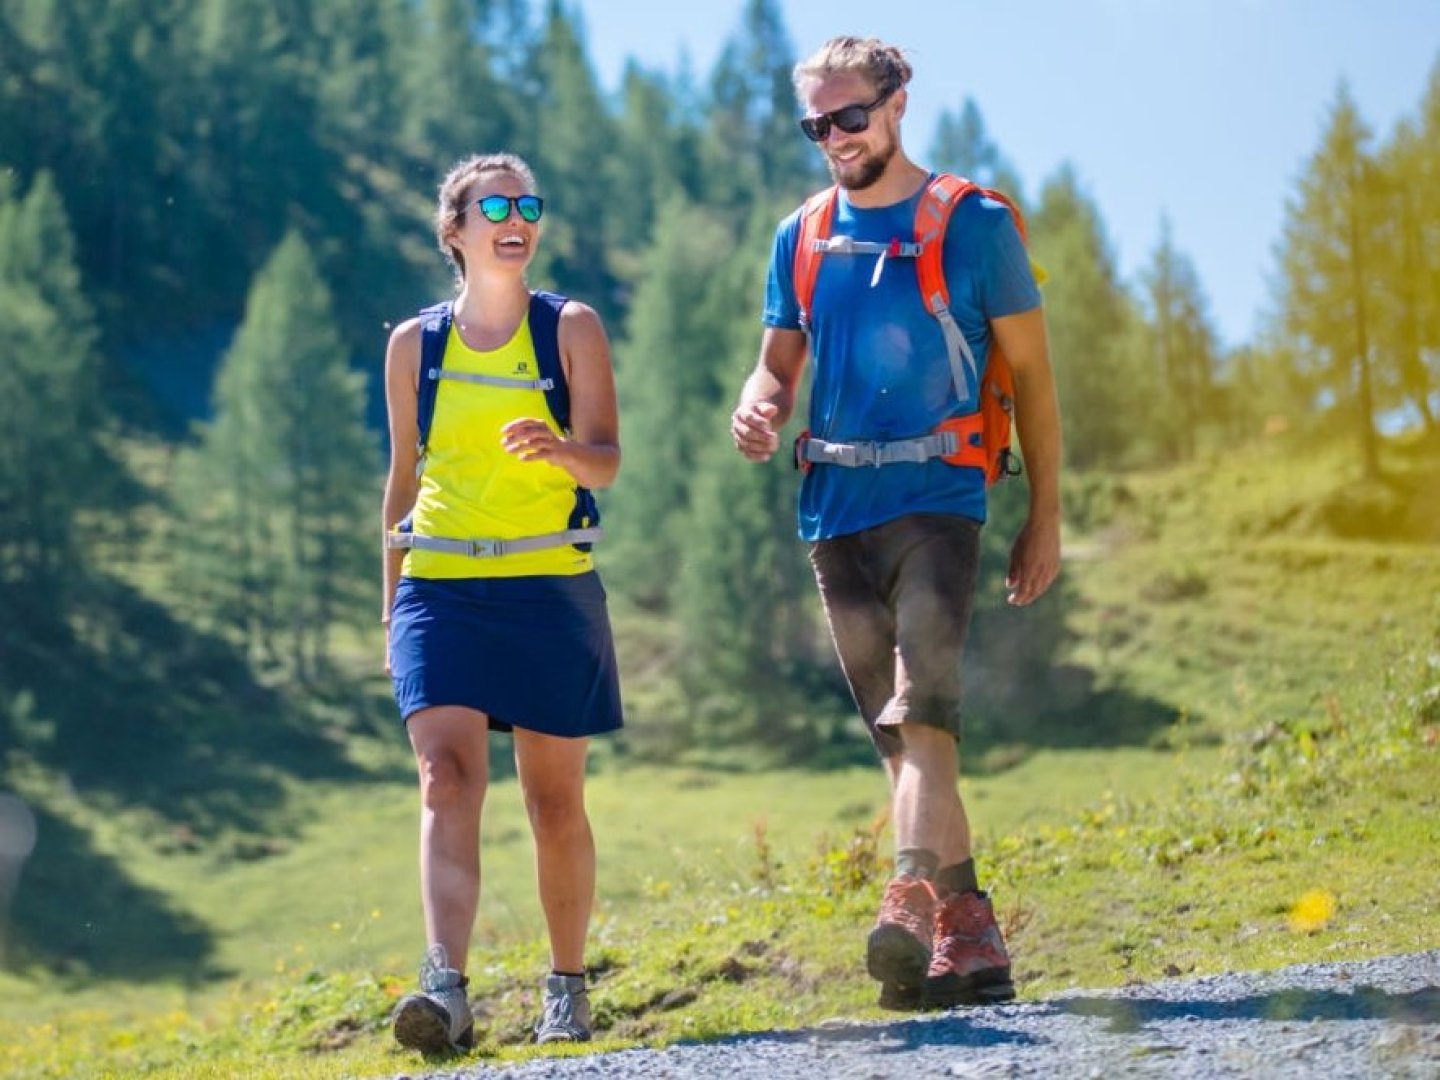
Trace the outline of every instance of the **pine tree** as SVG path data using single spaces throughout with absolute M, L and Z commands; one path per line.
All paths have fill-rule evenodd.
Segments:
M 942 111 L 937 126 L 935 139 L 930 152 L 932 167 L 938 171 L 950 172 L 969 178 L 982 186 L 998 189 L 1020 205 L 1023 193 L 1020 177 L 989 136 L 979 109 L 973 98 L 966 97 L 958 116 L 947 110 Z
M 1218 401 L 1216 391 L 1217 344 L 1208 313 L 1208 304 L 1191 260 L 1175 247 L 1169 217 L 1162 217 L 1160 239 L 1141 278 L 1149 323 L 1148 330 L 1160 391 L 1157 402 L 1169 420 L 1160 432 L 1171 458 L 1193 459 L 1201 426 L 1219 418 L 1212 416 Z
M 498 58 L 486 40 L 489 20 L 488 4 L 474 0 L 426 0 L 410 20 L 412 27 L 404 76 L 410 104 L 405 119 L 405 134 L 417 153 L 426 153 L 443 165 L 474 153 L 522 149 L 515 145 L 520 107 L 516 93 L 497 71 Z M 506 50 L 525 55 L 528 36 L 504 43 Z
M 409 55 L 408 44 L 415 40 L 416 13 L 410 0 L 327 0 L 315 8 L 315 33 L 323 44 L 318 83 L 319 100 L 329 125 L 342 134 L 346 147 L 376 162 L 394 157 L 405 125 L 406 79 L 417 57 Z M 450 85 L 450 72 L 436 80 Z
M 738 31 L 726 41 L 710 77 L 708 124 L 702 143 L 706 190 L 704 200 L 743 214 L 760 198 L 780 196 L 794 202 L 820 183 L 818 158 L 810 152 L 796 126 L 798 111 L 791 77 L 796 60 L 777 0 L 747 0 Z
M 1044 288 L 1047 321 L 1065 434 L 1066 461 L 1080 467 L 1121 463 L 1136 450 L 1132 423 L 1135 388 L 1143 384 L 1137 355 L 1132 347 L 1133 303 L 1121 284 L 1098 208 L 1081 189 L 1075 171 L 1067 165 L 1043 184 L 1039 207 L 1029 220 L 1032 251 L 1050 276 Z
M 1440 196 L 1434 189 L 1440 182 L 1440 65 L 1438 61 L 1417 119 L 1404 118 L 1377 157 L 1370 192 L 1375 199 L 1374 330 L 1376 387 L 1382 409 L 1403 408 L 1418 416 L 1426 432 L 1440 431 L 1435 394 L 1440 388 Z
M 804 546 L 796 536 L 795 505 L 798 476 L 784 450 L 762 466 L 740 457 L 727 434 L 734 397 L 759 348 L 761 328 L 752 314 L 754 283 L 763 273 L 778 206 L 756 207 L 744 243 L 714 280 L 709 300 L 720 328 L 713 341 L 730 360 L 730 377 L 723 396 L 703 417 L 703 439 L 691 473 L 689 509 L 684 518 L 682 558 L 674 604 L 686 647 L 680 673 L 692 707 L 693 738 L 708 745 L 764 745 L 788 760 L 802 759 L 824 739 L 831 720 L 848 713 L 821 622 Z
M 1371 480 L 1379 475 L 1372 346 L 1375 301 L 1370 278 L 1375 273 L 1377 210 L 1374 185 L 1375 168 L 1369 152 L 1371 132 L 1359 114 L 1347 85 L 1341 82 L 1320 145 L 1307 164 L 1294 197 L 1288 203 L 1280 254 L 1280 303 L 1286 328 L 1303 354 L 1319 370 L 1329 392 L 1353 419 L 1364 476 Z
M 0 593 L 10 614 L 56 607 L 85 576 L 87 548 L 77 533 L 77 517 L 100 500 L 114 467 L 100 444 L 105 420 L 98 404 L 101 384 L 94 319 L 76 266 L 75 245 L 56 188 L 48 174 L 40 173 L 24 197 L 17 197 L 10 182 L 0 173 L 0 323 L 6 330 L 0 337 L 0 519 L 8 523 L 0 539 Z
M 185 569 L 192 595 L 200 596 L 214 619 L 236 623 L 251 648 L 304 681 L 317 675 L 328 654 L 327 634 L 335 619 L 356 615 L 360 584 L 374 557 L 373 534 L 363 523 L 370 520 L 377 495 L 378 464 L 373 438 L 364 428 L 362 376 L 348 367 L 334 322 L 331 298 L 304 240 L 289 233 L 257 277 L 248 299 L 245 319 L 223 361 L 215 389 L 215 413 L 185 471 L 180 494 L 191 559 Z
M 623 343 L 617 347 L 617 380 L 625 465 L 606 505 L 613 543 L 606 560 L 607 571 L 634 599 L 652 606 L 666 606 L 678 574 L 680 560 L 690 541 L 683 533 L 699 448 L 711 436 L 710 417 L 723 392 L 720 373 L 732 357 L 724 348 L 726 320 L 707 299 L 734 243 L 733 234 L 709 212 L 697 208 L 677 196 L 661 210 L 654 246 L 645 254 Z
M 687 168 L 675 118 L 674 94 L 669 81 L 630 62 L 625 69 L 621 88 L 622 108 L 617 123 L 618 149 L 610 158 L 613 216 L 627 225 L 614 239 L 619 246 L 636 254 L 650 242 L 659 210 L 672 197 L 685 193 L 683 176 Z
M 560 289 L 590 303 L 609 324 L 616 319 L 619 309 L 616 281 L 610 259 L 616 232 L 628 228 L 629 223 L 613 220 L 606 210 L 611 193 L 605 166 L 615 142 L 614 123 L 604 103 L 585 47 L 578 17 L 569 13 L 559 0 L 550 0 L 536 58 L 541 98 L 535 111 L 538 146 L 535 152 L 538 181 L 555 214 L 546 224 L 546 239 L 539 249 L 545 261 L 536 267 L 536 277 L 552 276 Z

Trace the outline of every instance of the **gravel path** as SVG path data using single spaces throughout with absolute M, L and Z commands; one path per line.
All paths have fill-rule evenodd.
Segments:
M 626 1050 L 575 1058 L 539 1060 L 508 1068 L 476 1067 L 408 1075 L 449 1080 L 736 1080 L 757 1076 L 768 1080 L 865 1079 L 889 1077 L 1044 1078 L 1139 1077 L 1407 1078 L 1431 1080 L 1440 1076 L 1440 950 L 1355 963 L 1308 964 L 1272 972 L 1170 980 L 1116 990 L 1069 991 L 1041 1001 L 883 1022 L 831 1021 L 812 1029 L 754 1034 L 711 1043 L 678 1045 L 662 1050 Z

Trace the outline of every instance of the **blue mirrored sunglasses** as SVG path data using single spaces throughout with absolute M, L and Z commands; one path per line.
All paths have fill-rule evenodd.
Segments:
M 479 197 L 473 203 L 487 220 L 493 223 L 501 223 L 509 218 L 512 205 L 523 221 L 531 223 L 537 222 L 543 214 L 543 201 L 540 197 L 528 194 L 517 197 L 512 197 L 496 194 Z

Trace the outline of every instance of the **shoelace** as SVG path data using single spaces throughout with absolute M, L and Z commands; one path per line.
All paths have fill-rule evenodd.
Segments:
M 950 949 L 962 947 L 967 944 L 979 947 L 987 945 L 987 931 L 991 922 L 985 917 L 985 911 L 960 903 L 942 905 L 938 914 L 936 931 L 937 947 Z
M 575 1021 L 574 1010 L 575 998 L 586 991 L 575 993 L 567 992 L 545 997 L 542 1030 L 560 1030 L 577 1038 L 585 1034 L 584 1029 Z
M 428 949 L 420 969 L 419 978 L 421 989 L 427 992 L 440 992 L 453 989 L 458 985 L 452 977 L 447 953 L 443 945 L 435 944 Z
M 927 940 L 930 936 L 929 912 L 920 909 L 925 900 L 931 901 L 926 906 L 933 910 L 933 895 L 925 882 L 917 880 L 913 883 L 888 886 L 882 904 L 881 921 L 897 923 L 916 936 Z M 918 890 L 923 896 L 923 900 L 916 904 L 911 898 Z

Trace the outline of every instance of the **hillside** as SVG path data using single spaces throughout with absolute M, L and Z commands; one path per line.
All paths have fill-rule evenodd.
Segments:
M 982 865 L 1014 949 L 1022 997 L 1157 977 L 1368 957 L 1437 946 L 1428 854 L 1440 840 L 1440 666 L 1440 448 L 1404 440 L 1385 446 L 1386 482 L 1359 486 L 1350 459 L 1277 443 L 1174 470 L 1073 479 L 1067 509 L 1068 638 L 1051 719 L 1030 743 L 988 731 L 966 782 Z M 375 1076 L 410 1066 L 388 1046 L 383 1017 L 410 979 L 420 943 L 414 876 L 414 791 L 403 742 L 387 711 L 373 631 L 353 637 L 327 697 L 300 704 L 253 675 L 237 696 L 233 652 L 193 631 L 141 575 L 111 583 L 132 599 L 131 618 L 31 646 L 30 661 L 74 668 L 77 641 L 90 677 L 32 704 L 25 753 L 8 758 L 13 786 L 36 809 L 42 841 L 19 879 L 0 990 L 0 1070 L 8 1075 Z M 759 772 L 638 765 L 613 749 L 598 752 L 590 801 L 601 849 L 601 904 L 590 956 L 605 1047 L 809 1024 L 836 1014 L 879 1017 L 855 955 L 879 894 L 888 848 L 874 766 Z M 541 959 L 523 819 L 512 780 L 498 782 L 487 815 L 486 895 L 475 957 L 486 1061 L 520 1056 Z M 148 695 L 155 726 L 126 725 L 107 746 L 64 749 L 54 706 L 101 710 L 124 695 Z M 663 698 L 664 665 L 639 665 L 639 643 L 626 640 L 635 693 Z M 202 721 L 209 743 L 172 748 L 164 732 Z M 621 612 L 622 633 L 654 628 Z

